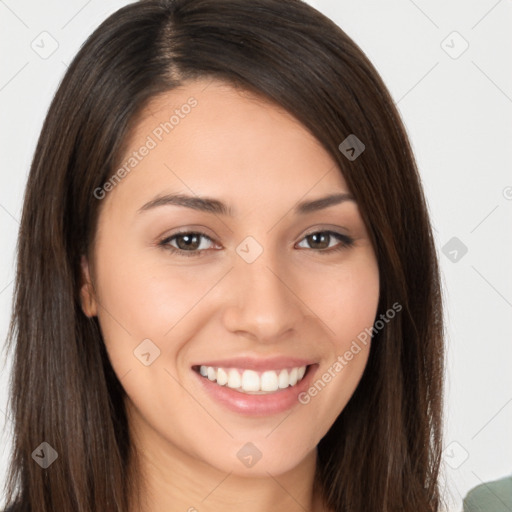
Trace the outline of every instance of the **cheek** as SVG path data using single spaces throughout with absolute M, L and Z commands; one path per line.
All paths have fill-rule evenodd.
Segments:
M 121 240 L 105 237 L 97 256 L 96 281 L 96 290 L 98 301 L 98 317 L 106 347 L 113 366 L 119 376 L 140 365 L 135 352 L 144 340 L 150 340 L 155 346 L 153 353 L 164 352 L 163 341 L 169 331 L 179 319 L 180 313 L 188 301 L 186 295 L 191 293 L 182 279 L 173 279 L 172 283 L 157 273 L 156 269 L 145 260 L 142 255 L 123 245 Z
M 301 403 L 310 411 L 311 417 L 318 418 L 318 431 L 325 433 L 345 407 L 356 388 L 364 371 L 368 359 L 371 341 L 371 334 L 377 311 L 379 296 L 379 275 L 377 262 L 372 252 L 368 251 L 340 269 L 330 280 L 317 290 L 317 313 L 324 320 L 328 334 L 320 343 L 326 356 L 316 373 L 314 382 L 300 399 Z
M 364 329 L 373 325 L 377 311 L 379 296 L 379 274 L 377 262 L 372 252 L 369 250 L 365 253 L 359 253 L 351 260 L 324 275 L 316 275 L 315 286 L 308 285 L 308 304 L 314 305 L 313 309 L 325 324 L 328 335 L 326 342 L 340 352 L 346 350 L 346 346 Z
M 333 302 L 336 301 L 336 311 L 332 311 L 333 328 L 338 335 L 337 340 L 341 350 L 346 343 L 347 338 L 354 339 L 362 331 L 373 324 L 377 311 L 379 295 L 379 278 L 377 268 L 372 266 L 360 266 L 363 268 L 357 268 L 352 271 L 337 283 L 335 284 L 338 291 L 338 299 L 333 298 Z
M 150 262 L 143 254 L 130 255 L 128 250 L 123 251 L 121 245 L 105 244 L 98 255 L 97 280 L 101 285 L 96 287 L 101 304 L 98 315 L 105 344 L 111 364 L 129 399 L 130 406 L 147 423 L 157 428 L 164 437 L 172 438 L 178 445 L 188 446 L 192 444 L 186 433 L 187 428 L 175 428 L 196 418 L 204 419 L 204 411 L 179 382 L 180 376 L 177 371 L 192 330 L 188 315 L 197 313 L 194 307 L 212 285 L 206 280 L 197 278 L 194 283 L 189 273 L 180 268 Z
M 150 383 L 156 390 L 169 388 L 169 375 L 165 372 L 162 383 L 154 381 L 158 372 L 167 369 L 181 376 L 183 361 L 187 357 L 188 343 L 208 316 L 211 308 L 205 308 L 209 301 L 204 299 L 225 270 L 213 267 L 199 271 L 197 266 L 171 265 L 166 261 L 167 255 L 163 252 L 150 258 L 146 250 L 138 251 L 123 246 L 119 239 L 116 243 L 104 244 L 97 256 L 97 293 L 101 304 L 98 314 L 105 345 L 115 372 L 120 377 L 130 372 L 130 381 L 143 380 L 139 385 L 149 391 Z M 156 251 L 153 247 L 147 251 Z M 145 362 L 151 362 L 147 368 Z
M 165 265 L 164 258 L 153 261 L 144 254 L 134 254 L 127 250 L 123 255 L 121 250 L 105 246 L 99 258 L 100 263 L 97 274 L 99 286 L 97 288 L 99 299 L 103 307 L 102 322 L 107 327 L 119 330 L 123 328 L 130 333 L 134 341 L 140 338 L 152 337 L 161 338 L 191 309 L 211 283 L 205 281 L 194 281 L 191 273 L 180 268 Z

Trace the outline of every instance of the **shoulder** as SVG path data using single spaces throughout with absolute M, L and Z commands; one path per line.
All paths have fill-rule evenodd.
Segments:
M 512 508 L 512 476 L 498 480 L 481 484 L 469 491 L 464 500 L 464 512 L 509 512 Z

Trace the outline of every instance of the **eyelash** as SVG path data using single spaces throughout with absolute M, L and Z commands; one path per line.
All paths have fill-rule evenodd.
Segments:
M 182 255 L 188 257 L 196 257 L 201 256 L 205 249 L 201 250 L 190 250 L 190 251 L 179 249 L 170 245 L 169 242 L 181 236 L 188 235 L 194 235 L 202 237 L 212 242 L 215 242 L 209 236 L 204 233 L 196 231 L 182 231 L 165 238 L 158 242 L 158 246 L 160 246 L 174 254 Z M 330 254 L 352 247 L 354 243 L 354 239 L 343 234 L 328 230 L 323 231 L 317 231 L 305 235 L 301 241 L 313 235 L 326 234 L 339 240 L 341 243 L 329 249 L 308 249 L 314 251 L 315 251 L 323 255 Z

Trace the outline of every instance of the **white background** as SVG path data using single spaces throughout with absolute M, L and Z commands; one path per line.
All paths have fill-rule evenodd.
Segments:
M 449 510 L 460 511 L 463 496 L 475 485 L 512 474 L 512 270 L 512 122 L 512 75 L 510 66 L 512 50 L 512 0 L 455 1 L 397 0 L 319 0 L 310 2 L 342 27 L 363 49 L 382 76 L 398 106 L 410 136 L 421 173 L 433 221 L 442 269 L 447 323 L 447 376 L 445 417 L 445 450 L 443 479 Z M 6 338 L 13 288 L 15 246 L 25 183 L 34 149 L 48 105 L 67 67 L 86 37 L 112 12 L 129 2 L 118 0 L 48 0 L 44 2 L 0 0 L 0 235 L 0 348 Z M 0 425 L 6 423 L 0 439 L 0 485 L 4 482 L 11 442 L 12 422 L 5 416 L 10 362 L 8 358 L 0 376 Z M 463 256 L 460 249 L 442 248 L 454 236 L 469 250 Z M 45 60 L 32 47 L 40 52 L 52 50 L 52 44 L 59 46 Z

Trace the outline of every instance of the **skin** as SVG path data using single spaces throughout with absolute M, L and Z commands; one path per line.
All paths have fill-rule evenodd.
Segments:
M 306 405 L 298 403 L 283 413 L 257 417 L 244 416 L 227 409 L 205 394 L 190 366 L 196 362 L 238 356 L 269 357 L 279 355 L 304 357 L 318 362 L 318 378 L 348 349 L 358 334 L 373 325 L 378 305 L 379 277 L 376 257 L 356 202 L 350 200 L 302 216 L 292 211 L 298 201 L 317 199 L 336 192 L 350 193 L 338 166 L 316 139 L 292 116 L 276 106 L 222 82 L 198 80 L 153 99 L 141 115 L 129 141 L 125 159 L 144 144 L 155 128 L 194 96 L 198 103 L 103 199 L 92 255 L 83 258 L 84 284 L 82 290 L 82 306 L 86 315 L 98 317 L 111 363 L 128 396 L 126 403 L 129 424 L 141 461 L 140 474 L 144 476 L 143 499 L 151 512 L 241 510 L 248 512 L 327 510 L 313 487 L 317 445 L 344 408 L 360 380 L 367 361 L 369 343 Z M 167 192 L 219 198 L 233 210 L 233 217 L 169 205 L 138 211 L 148 201 Z M 176 255 L 157 243 L 181 229 L 204 232 L 212 241 L 201 237 L 198 256 Z M 325 249 L 344 244 L 334 237 L 316 243 L 306 235 L 333 230 L 353 238 L 353 245 L 326 254 Z M 148 338 L 161 350 L 159 356 L 147 367 L 134 356 L 135 348 Z M 262 246 L 263 253 L 250 265 L 235 250 L 250 235 Z M 249 441 L 261 451 L 263 457 L 250 468 L 241 463 L 236 453 Z M 184 249 L 183 239 L 176 239 L 168 244 Z

